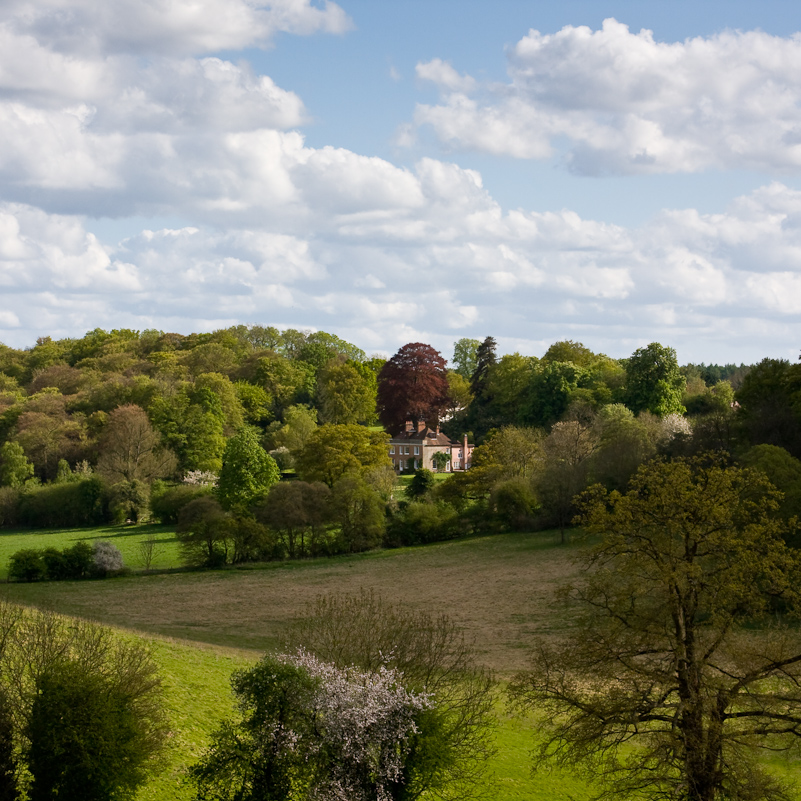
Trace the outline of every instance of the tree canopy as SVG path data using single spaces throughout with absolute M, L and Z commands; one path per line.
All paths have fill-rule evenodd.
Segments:
M 720 458 L 702 457 L 650 463 L 640 468 L 625 495 L 596 487 L 584 496 L 581 524 L 601 540 L 587 554 L 583 582 L 570 592 L 581 614 L 579 626 L 562 646 L 539 648 L 532 669 L 518 677 L 514 686 L 518 700 L 538 707 L 546 732 L 539 756 L 586 767 L 605 782 L 608 798 L 681 798 L 689 801 L 786 799 L 781 784 L 755 761 L 754 752 L 762 748 L 782 749 L 801 736 L 801 645 L 789 617 L 800 611 L 801 558 L 783 542 L 785 525 L 776 517 L 778 496 L 764 474 L 726 465 Z M 766 626 L 758 635 L 750 628 L 757 622 Z
M 405 345 L 383 365 L 378 377 L 377 401 L 379 418 L 387 430 L 394 434 L 402 428 L 406 420 L 432 420 L 437 419 L 449 403 L 449 388 L 445 361 L 437 351 L 429 345 L 417 342 Z

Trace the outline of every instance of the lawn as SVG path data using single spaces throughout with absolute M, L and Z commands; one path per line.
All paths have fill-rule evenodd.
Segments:
M 125 565 L 134 569 L 142 569 L 141 543 L 150 536 L 155 536 L 156 544 L 151 569 L 166 569 L 180 567 L 179 549 L 174 526 L 160 525 L 117 525 L 92 528 L 69 529 L 65 530 L 29 529 L 1 530 L 0 535 L 0 581 L 7 578 L 8 559 L 15 552 L 24 548 L 41 548 L 52 547 L 63 549 L 81 541 L 93 542 L 99 540 L 111 541 L 122 553 Z

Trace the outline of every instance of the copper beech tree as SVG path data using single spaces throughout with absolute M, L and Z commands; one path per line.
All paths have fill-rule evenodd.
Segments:
M 377 402 L 379 418 L 384 427 L 393 434 L 401 429 L 407 420 L 435 420 L 449 404 L 449 387 L 445 361 L 437 350 L 425 343 L 411 343 L 404 346 L 384 364 L 378 376 Z
M 801 643 L 797 633 L 801 571 L 799 552 L 785 546 L 785 524 L 776 517 L 778 494 L 763 473 L 727 466 L 717 457 L 708 456 L 670 462 L 652 462 L 640 468 L 625 495 L 595 487 L 583 495 L 581 525 L 599 541 L 587 552 L 582 581 L 568 591 L 581 613 L 578 624 L 558 646 L 538 648 L 531 670 L 518 676 L 512 688 L 519 702 L 538 710 L 543 732 L 540 758 L 572 766 L 582 766 L 605 787 L 605 798 L 680 799 L 684 801 L 759 801 L 793 798 L 774 773 L 764 770 L 757 757 L 761 749 L 782 750 L 801 744 Z

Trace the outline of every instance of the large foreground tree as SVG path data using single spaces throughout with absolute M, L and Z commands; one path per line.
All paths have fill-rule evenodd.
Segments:
M 777 494 L 763 474 L 727 466 L 709 457 L 647 464 L 638 471 L 625 495 L 596 488 L 584 495 L 582 525 L 601 540 L 588 553 L 582 582 L 570 591 L 583 613 L 579 625 L 560 647 L 540 647 L 531 670 L 518 677 L 513 688 L 519 701 L 538 709 L 545 731 L 540 757 L 583 767 L 604 781 L 607 798 L 680 799 L 690 801 L 788 799 L 777 777 L 764 770 L 757 760 L 760 749 L 787 749 L 801 741 L 801 644 L 797 630 L 801 560 L 783 541 L 783 524 L 776 519 Z

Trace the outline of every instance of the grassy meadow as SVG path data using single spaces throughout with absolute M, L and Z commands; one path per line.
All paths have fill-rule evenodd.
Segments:
M 233 710 L 228 681 L 232 670 L 254 663 L 265 649 L 280 648 L 285 632 L 318 595 L 334 591 L 353 592 L 365 587 L 416 610 L 441 611 L 454 618 L 474 641 L 480 661 L 497 671 L 500 685 L 517 670 L 526 666 L 528 649 L 537 639 L 557 636 L 571 624 L 570 610 L 555 596 L 555 589 L 576 574 L 573 559 L 580 551 L 580 542 L 560 546 L 558 531 L 471 538 L 414 548 L 381 551 L 345 557 L 268 564 L 216 571 L 137 574 L 99 581 L 5 584 L 0 591 L 11 601 L 44 607 L 118 627 L 148 642 L 163 673 L 173 733 L 168 765 L 139 793 L 142 801 L 171 801 L 191 798 L 190 788 L 182 781 L 183 771 L 202 752 L 216 723 Z M 492 783 L 488 796 L 499 801 L 583 801 L 591 797 L 591 787 L 571 774 L 555 771 L 531 776 L 530 752 L 535 743 L 537 720 L 510 716 L 499 688 L 496 742 L 498 752 L 491 765 Z M 163 544 L 161 567 L 173 567 L 178 560 L 173 535 L 168 527 L 142 526 L 48 533 L 16 533 L 0 536 L 0 561 L 17 548 L 69 544 L 80 538 L 109 539 L 119 546 L 132 567 L 138 543 L 154 530 Z M 775 764 L 778 772 L 789 773 L 794 768 L 781 758 Z
M 122 553 L 125 565 L 135 570 L 143 568 L 141 545 L 148 537 L 155 536 L 156 540 L 151 569 L 156 570 L 180 567 L 179 548 L 174 526 L 162 525 L 114 525 L 99 527 L 61 530 L 39 529 L 5 529 L 0 532 L 0 581 L 7 578 L 9 557 L 19 549 L 54 547 L 60 549 L 71 546 L 80 541 L 92 543 L 99 540 L 112 542 Z

